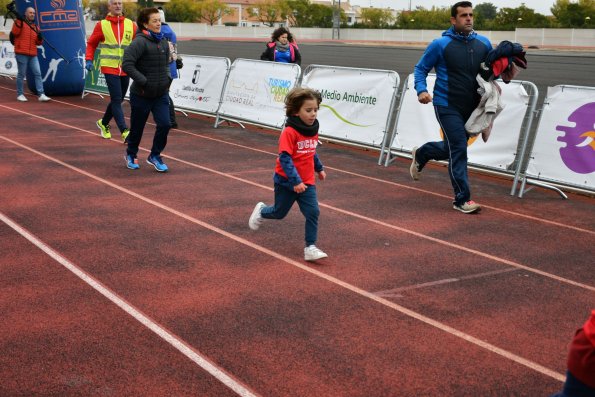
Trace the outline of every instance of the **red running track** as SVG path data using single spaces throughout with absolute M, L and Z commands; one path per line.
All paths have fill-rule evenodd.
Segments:
M 131 172 L 124 165 L 124 146 L 117 139 L 101 140 L 94 124 L 105 108 L 106 100 L 95 96 L 54 98 L 50 103 L 15 102 L 14 82 L 2 78 L 0 82 L 0 309 L 0 396 L 215 396 L 238 395 L 285 396 L 547 396 L 562 388 L 568 342 L 594 306 L 595 276 L 593 265 L 595 226 L 594 198 L 575 195 L 564 201 L 551 191 L 534 189 L 521 200 L 509 195 L 511 181 L 472 173 L 470 177 L 475 200 L 485 206 L 480 215 L 464 215 L 451 209 L 449 183 L 444 166 L 429 165 L 418 183 L 410 180 L 407 160 L 399 160 L 388 168 L 377 165 L 377 154 L 326 143 L 318 149 L 329 179 L 319 184 L 321 211 L 319 245 L 330 257 L 313 265 L 302 260 L 303 219 L 296 207 L 284 221 L 266 222 L 257 233 L 247 229 L 247 219 L 257 201 L 272 202 L 272 176 L 278 133 L 255 128 L 212 128 L 213 118 L 179 116 L 179 130 L 172 130 L 164 157 L 172 172 L 160 175 L 144 162 L 145 148 L 140 154 L 141 170 Z M 152 124 L 146 131 L 142 147 L 151 146 Z

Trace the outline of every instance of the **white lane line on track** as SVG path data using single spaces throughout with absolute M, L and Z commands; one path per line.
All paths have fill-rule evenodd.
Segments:
M 595 286 L 591 286 L 525 265 L 477 250 L 452 243 L 448 241 L 436 238 L 382 221 L 329 205 L 320 202 L 318 206 L 352 217 L 387 228 L 409 234 L 419 238 L 485 258 L 510 266 L 528 271 L 551 279 L 595 292 Z M 169 155 L 165 157 L 189 166 L 260 188 L 273 191 L 272 187 L 262 185 L 231 174 L 222 172 L 181 159 Z M 77 127 L 72 127 L 60 122 L 58 122 L 39 116 L 15 109 L 10 108 L 11 110 L 19 112 L 67 127 L 83 131 L 92 135 L 99 135 Z M 35 150 L 10 139 L 0 135 L 0 137 L 16 145 L 21 146 L 29 150 Z M 141 148 L 142 151 L 150 152 L 147 149 Z M 56 159 L 50 158 L 54 161 L 61 161 Z M 0 105 L 1 108 L 6 106 Z M 40 152 L 42 156 L 46 156 Z M 59 163 L 66 165 L 66 163 Z M 117 144 L 121 145 L 118 141 Z
M 6 224 L 46 254 L 56 261 L 121 309 L 149 329 L 226 386 L 241 396 L 252 397 L 258 396 L 244 385 L 186 343 L 177 336 L 161 326 L 92 276 L 64 257 L 31 233 L 1 212 L 0 213 L 0 220 Z
M 514 267 L 532 272 L 546 277 L 582 288 L 595 291 L 595 287 L 591 286 L 568 279 L 546 272 L 512 261 L 473 249 L 462 246 L 417 232 L 349 211 L 319 202 L 320 206 L 334 211 L 388 228 L 418 237 L 426 240 L 470 253 Z M 273 188 L 256 183 L 231 174 L 222 172 L 171 156 L 165 156 L 166 157 L 186 165 L 254 186 L 271 191 Z M 46 118 L 18 110 L 19 109 L 11 109 L 20 112 L 67 127 L 72 128 L 86 132 L 92 135 L 99 135 L 77 127 L 73 127 L 63 123 L 54 121 Z M 5 137 L 1 137 L 19 145 L 20 144 Z M 148 152 L 148 149 L 140 149 Z M 1 108 L 6 106 L 0 105 Z
M 256 250 L 330 282 L 347 290 L 411 317 L 451 335 L 455 336 L 475 345 L 557 380 L 562 382 L 566 379 L 564 375 L 541 365 L 458 330 L 445 324 L 383 298 L 365 290 L 303 264 L 283 255 L 205 222 L 190 216 L 142 195 L 57 159 L 0 135 L 4 140 L 33 153 L 117 190 L 163 210 L 245 246 Z
M 376 295 L 389 298 L 401 298 L 400 292 L 424 288 L 447 284 L 466 280 L 501 274 L 504 273 L 519 271 L 521 269 L 513 268 L 507 268 L 509 269 L 504 269 L 479 273 L 462 276 L 455 278 L 451 278 L 422 283 L 407 286 L 392 288 L 392 289 L 377 291 L 373 293 Z
M 322 204 L 319 205 L 344 214 L 395 230 L 426 240 L 458 250 L 472 254 L 510 266 L 521 269 L 574 286 L 595 292 L 595 287 L 562 277 L 506 259 L 470 248 L 462 246 L 417 232 L 384 222 L 342 209 Z
M 409 185 L 400 184 L 395 182 L 382 179 L 357 173 L 328 166 L 325 166 L 327 169 L 364 179 L 370 180 L 376 182 L 393 186 L 451 200 L 452 196 L 434 192 Z M 550 220 L 516 212 L 488 205 L 482 203 L 482 207 L 488 209 L 514 216 L 530 220 L 580 232 L 595 235 L 595 231 Z M 212 141 L 217 142 L 247 150 L 274 156 L 278 155 L 275 153 L 215 138 L 179 129 L 175 130 L 185 134 Z M 66 105 L 99 113 L 104 113 L 102 111 L 62 101 L 55 100 L 54 102 L 61 103 Z M 68 126 L 88 133 L 89 131 L 75 127 Z M 100 135 L 96 133 L 90 133 L 94 135 Z M 153 124 L 148 121 L 147 124 Z M 164 157 L 170 157 L 165 154 Z

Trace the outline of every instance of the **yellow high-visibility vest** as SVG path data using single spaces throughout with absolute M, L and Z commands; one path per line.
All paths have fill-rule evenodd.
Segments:
M 126 18 L 124 20 L 124 32 L 121 43 L 119 43 L 111 27 L 111 22 L 105 19 L 101 21 L 101 25 L 105 41 L 99 44 L 100 52 L 100 66 L 116 68 L 120 67 L 125 48 L 131 43 L 133 34 L 133 23 L 130 19 Z

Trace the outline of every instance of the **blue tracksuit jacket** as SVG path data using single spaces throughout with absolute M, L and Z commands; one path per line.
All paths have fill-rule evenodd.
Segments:
M 459 35 L 452 27 L 442 33 L 442 37 L 429 44 L 420 60 L 415 66 L 414 72 L 415 86 L 418 95 L 423 92 L 427 92 L 426 77 L 434 67 L 436 75 L 436 82 L 433 94 L 433 105 L 455 108 L 467 119 L 472 112 L 478 105 L 480 98 L 476 91 L 478 87 L 476 79 L 481 64 L 485 59 L 492 47 L 488 38 L 473 32 L 467 36 Z

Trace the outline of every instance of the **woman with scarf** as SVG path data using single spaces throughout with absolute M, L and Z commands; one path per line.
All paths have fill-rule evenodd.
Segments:
M 140 168 L 137 158 L 140 143 L 148 116 L 152 113 L 156 125 L 156 129 L 150 154 L 146 161 L 159 172 L 167 172 L 168 168 L 161 158 L 161 154 L 167 143 L 167 137 L 170 129 L 169 98 L 168 91 L 172 80 L 169 67 L 169 45 L 161 29 L 161 17 L 158 8 L 145 8 L 140 11 L 137 22 L 140 31 L 124 52 L 122 68 L 133 81 L 130 92 L 131 117 L 127 151 L 125 159 L 127 167 L 134 170 Z
M 301 55 L 298 47 L 292 35 L 286 27 L 280 27 L 274 31 L 271 37 L 271 41 L 267 43 L 267 47 L 260 57 L 261 60 L 286 63 L 295 63 L 301 66 Z

